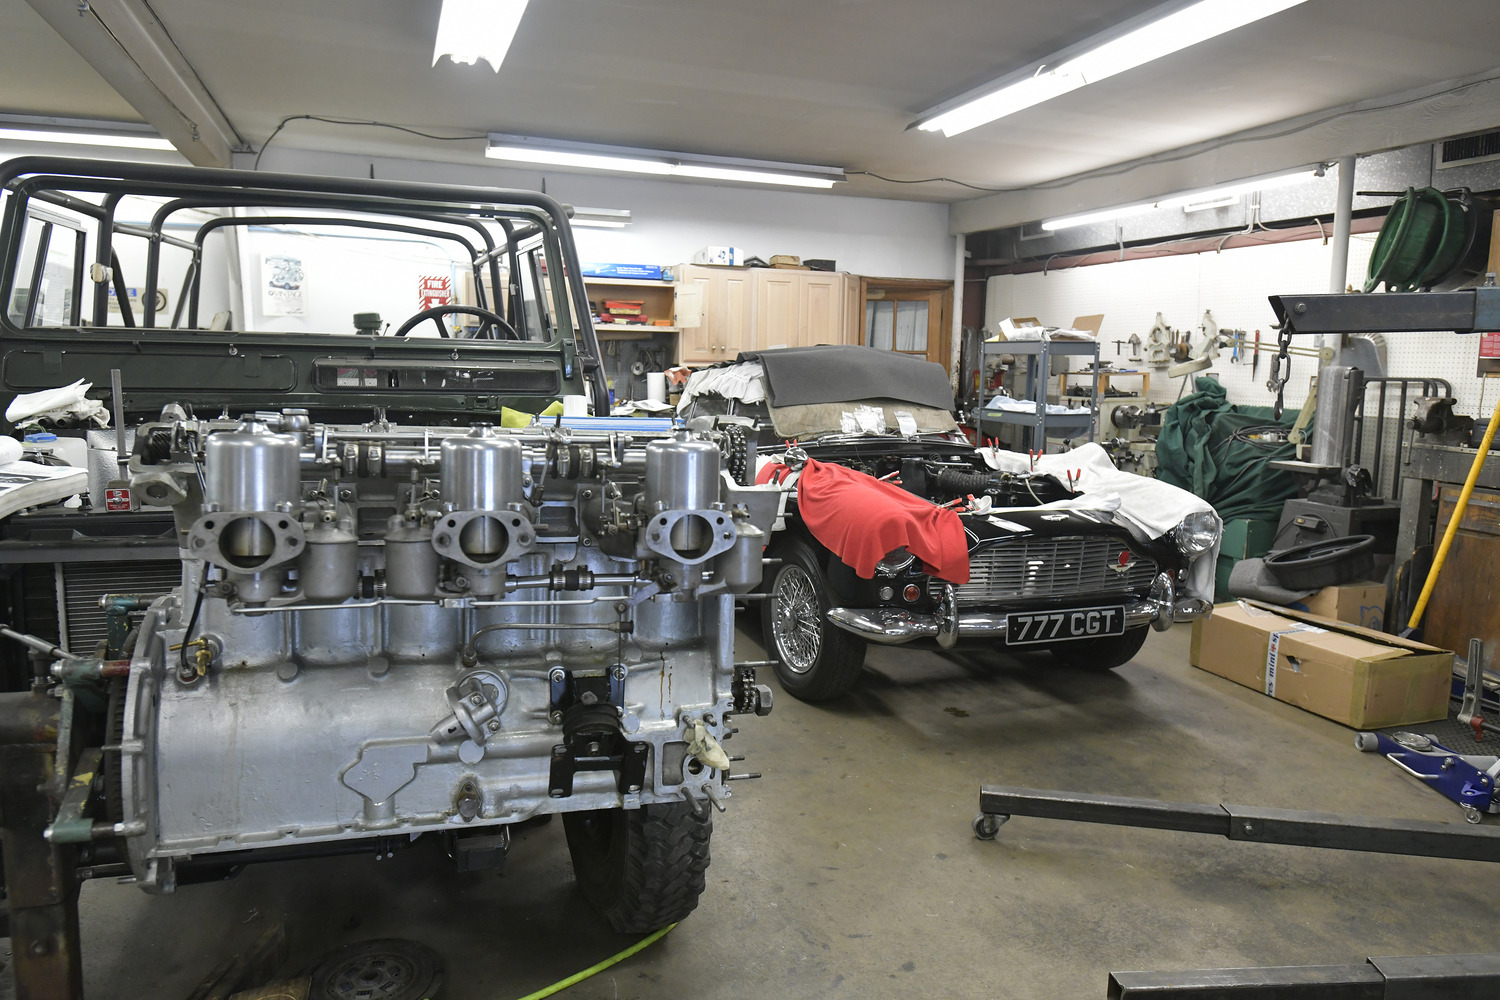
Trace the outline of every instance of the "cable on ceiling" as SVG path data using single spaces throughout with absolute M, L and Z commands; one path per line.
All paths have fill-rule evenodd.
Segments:
M 861 175 L 889 183 L 902 184 L 920 184 L 942 182 L 956 185 L 978 191 L 993 193 L 1003 192 L 1010 189 L 985 187 L 946 177 L 933 177 L 917 179 L 899 179 L 888 177 L 866 170 L 845 170 L 846 175 Z
M 260 161 L 266 149 L 288 124 L 295 121 L 306 120 L 330 124 L 387 128 L 430 139 L 442 141 L 468 141 L 488 138 L 487 133 L 456 135 L 439 135 L 408 126 L 388 122 L 309 114 L 300 114 L 284 117 L 261 145 L 254 161 L 253 169 L 258 169 Z

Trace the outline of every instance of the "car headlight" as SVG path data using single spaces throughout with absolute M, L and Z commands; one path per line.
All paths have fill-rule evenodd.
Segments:
M 1187 555 L 1198 555 L 1209 550 L 1219 540 L 1222 527 L 1221 520 L 1214 511 L 1208 510 L 1191 513 L 1172 530 L 1173 539 L 1181 550 Z
M 876 573 L 882 576 L 893 577 L 912 564 L 917 558 L 903 547 L 887 553 L 875 566 Z

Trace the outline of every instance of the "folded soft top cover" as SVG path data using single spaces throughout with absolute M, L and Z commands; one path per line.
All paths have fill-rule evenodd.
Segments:
M 770 406 L 780 407 L 824 403 L 850 402 L 871 399 L 896 400 L 952 411 L 954 396 L 946 371 L 939 365 L 903 354 L 861 346 L 816 346 L 741 353 L 740 361 L 758 360 L 762 363 Z

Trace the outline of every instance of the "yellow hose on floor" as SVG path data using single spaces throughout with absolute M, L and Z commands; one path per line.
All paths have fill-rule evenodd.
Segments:
M 1500 423 L 1500 399 L 1497 403 L 1450 519 L 1419 598 L 1408 622 L 1406 634 L 1414 632 L 1421 621 L 1471 495 Z
M 640 952 L 666 935 L 678 925 L 673 923 L 649 935 L 645 938 L 615 955 L 565 979 L 523 997 L 519 1000 L 540 1000 L 562 991 Z

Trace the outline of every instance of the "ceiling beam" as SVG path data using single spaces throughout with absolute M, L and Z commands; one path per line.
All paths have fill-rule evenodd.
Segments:
M 1087 173 L 1046 186 L 1023 188 L 954 203 L 950 208 L 950 233 L 980 232 L 1157 198 L 1171 193 L 1199 189 L 1357 154 L 1368 154 L 1500 127 L 1500 72 L 1491 72 L 1302 116 Z
M 145 0 L 26 0 L 161 136 L 172 142 L 191 163 L 208 166 L 230 166 L 232 150 L 244 144 L 213 97 Z

